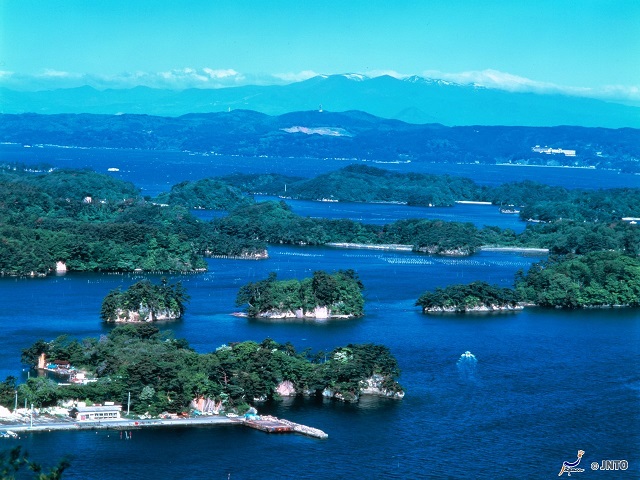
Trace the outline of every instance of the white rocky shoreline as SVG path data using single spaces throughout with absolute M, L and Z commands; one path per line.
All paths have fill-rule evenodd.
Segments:
M 265 312 L 261 312 L 256 316 L 251 318 L 274 319 L 314 319 L 318 320 L 333 319 L 344 319 L 355 318 L 355 315 L 334 314 L 329 306 L 317 306 L 312 310 L 305 310 L 301 309 L 289 310 L 270 310 Z M 234 313 L 235 316 L 250 316 L 246 314 L 240 315 Z
M 446 306 L 431 307 L 423 309 L 423 313 L 428 314 L 459 313 L 489 313 L 512 312 L 520 311 L 524 309 L 524 305 L 520 304 L 512 305 L 486 305 L 485 304 L 472 307 L 462 307 L 454 306 L 444 307 Z

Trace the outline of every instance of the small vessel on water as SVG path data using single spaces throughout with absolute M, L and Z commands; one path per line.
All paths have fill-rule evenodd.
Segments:
M 109 167 L 107 170 L 110 172 L 116 172 L 120 171 L 120 169 L 115 167 Z

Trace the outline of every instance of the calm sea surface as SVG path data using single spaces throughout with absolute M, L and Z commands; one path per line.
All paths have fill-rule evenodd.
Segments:
M 574 461 L 578 449 L 585 450 L 583 478 L 639 478 L 640 462 L 640 311 L 619 309 L 566 312 L 530 308 L 517 314 L 425 316 L 412 304 L 424 290 L 455 283 L 483 280 L 504 286 L 511 285 L 514 273 L 543 258 L 513 253 L 483 252 L 468 258 L 450 258 L 411 254 L 310 247 L 271 247 L 268 261 L 208 260 L 209 272 L 171 278 L 183 282 L 192 298 L 185 320 L 167 326 L 201 352 L 211 351 L 225 342 L 271 338 L 279 342 L 291 342 L 299 349 L 325 350 L 356 341 L 385 343 L 400 362 L 401 381 L 407 393 L 403 401 L 366 398 L 355 406 L 324 400 L 295 400 L 262 406 L 259 410 L 320 428 L 330 435 L 323 441 L 295 435 L 271 435 L 238 427 L 191 428 L 135 431 L 132 440 L 124 441 L 112 432 L 66 432 L 29 434 L 19 440 L 33 458 L 49 464 L 68 452 L 73 458 L 65 479 L 166 479 L 363 478 L 556 478 L 563 461 Z M 41 337 L 48 340 L 65 333 L 80 337 L 95 336 L 110 330 L 98 320 L 101 300 L 110 289 L 127 286 L 143 277 L 131 275 L 69 274 L 41 279 L 0 278 L 0 322 L 3 332 L 0 354 L 0 375 L 27 376 L 19 362 L 20 350 Z M 49 163 L 67 167 L 90 166 L 99 171 L 118 166 L 121 175 L 150 192 L 158 192 L 181 180 L 240 171 L 272 171 L 310 176 L 345 165 L 323 165 L 303 159 L 280 159 L 270 168 L 271 159 L 202 157 L 179 153 L 98 151 L 30 148 L 27 155 L 16 147 L 0 146 L 0 160 Z M 235 293 L 242 284 L 264 278 L 272 270 L 281 278 L 303 278 L 318 269 L 354 268 L 366 286 L 366 317 L 350 321 L 268 323 L 233 317 Z M 637 177 L 581 170 L 502 167 L 503 181 L 516 179 L 515 172 L 537 172 L 537 181 L 562 182 L 556 171 L 564 172 L 566 182 L 600 187 L 637 186 Z M 450 210 L 475 223 L 520 222 L 486 207 L 457 206 Z M 387 205 L 358 206 L 350 218 L 405 218 L 407 206 L 386 212 Z M 626 459 L 630 464 L 627 472 L 592 472 L 589 465 L 604 459 Z M 327 205 L 304 202 L 293 209 L 309 216 L 334 216 Z M 470 173 L 479 183 L 495 181 L 496 175 L 479 168 Z M 460 364 L 460 355 L 469 349 L 477 358 L 476 365 Z M 407 171 L 429 171 L 411 163 L 394 167 Z M 17 442 L 0 438 L 7 448 Z

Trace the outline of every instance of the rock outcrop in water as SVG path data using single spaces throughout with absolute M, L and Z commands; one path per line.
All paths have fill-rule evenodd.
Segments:
M 397 384 L 393 383 L 392 386 L 395 388 L 387 388 L 386 384 L 390 380 L 381 374 L 374 374 L 370 377 L 361 381 L 357 391 L 339 391 L 327 386 L 322 392 L 322 396 L 326 398 L 333 398 L 342 401 L 352 403 L 358 402 L 361 396 L 375 396 L 396 399 L 403 399 L 405 394 L 403 390 L 397 388 Z
M 399 390 L 388 389 L 385 385 L 385 377 L 379 374 L 375 374 L 364 381 L 365 385 L 361 390 L 361 395 L 371 395 L 397 399 L 402 399 L 405 394 L 403 390 Z

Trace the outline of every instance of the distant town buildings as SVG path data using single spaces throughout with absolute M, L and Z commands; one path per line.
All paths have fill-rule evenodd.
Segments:
M 532 151 L 534 152 L 553 155 L 556 154 L 563 154 L 568 157 L 576 157 L 576 150 L 570 150 L 558 148 L 545 147 L 541 147 L 538 145 L 534 146 L 536 147 L 532 147 Z

